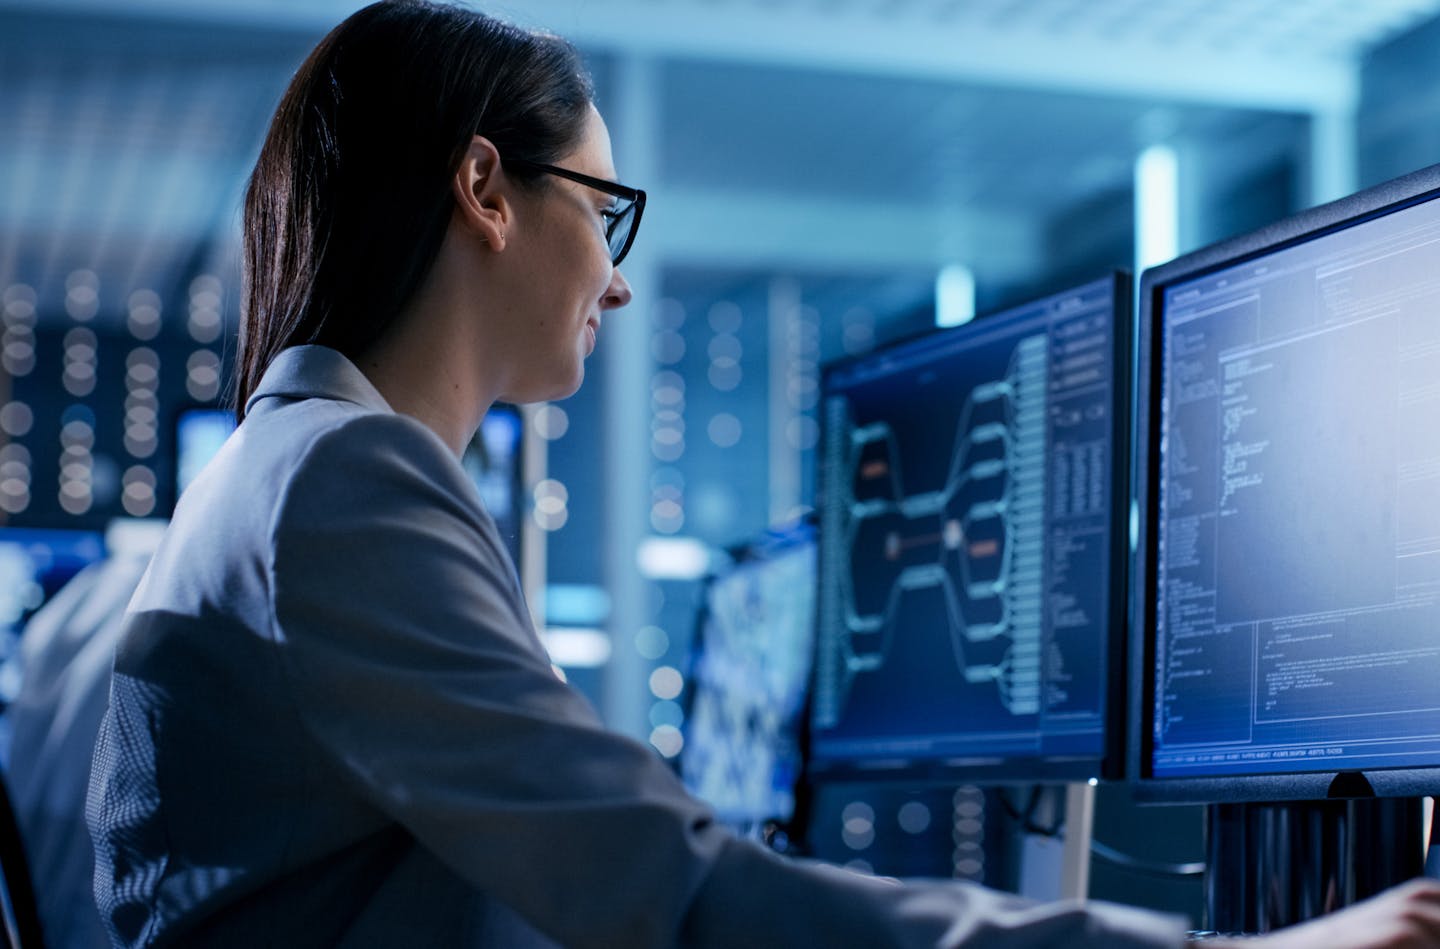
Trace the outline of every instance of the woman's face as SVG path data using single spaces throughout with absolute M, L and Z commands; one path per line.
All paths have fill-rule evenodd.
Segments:
M 602 211 L 610 207 L 614 199 L 604 192 L 551 175 L 544 188 L 518 202 L 521 212 L 511 233 L 506 235 L 506 251 L 517 255 L 514 292 L 517 303 L 508 320 L 520 336 L 509 389 L 503 398 L 521 403 L 563 398 L 575 393 L 584 378 L 584 360 L 593 352 L 605 312 L 627 305 L 632 293 L 622 274 L 611 264 Z M 616 179 L 608 132 L 602 117 L 591 107 L 581 142 L 570 154 L 555 162 L 557 166 L 603 179 Z

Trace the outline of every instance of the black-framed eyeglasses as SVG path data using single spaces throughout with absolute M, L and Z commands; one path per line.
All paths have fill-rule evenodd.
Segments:
M 606 180 L 552 165 L 518 159 L 501 159 L 505 165 L 533 170 L 567 179 L 618 198 L 620 203 L 602 212 L 605 222 L 605 231 L 613 265 L 618 266 L 628 253 L 633 243 L 646 202 L 646 192 Z

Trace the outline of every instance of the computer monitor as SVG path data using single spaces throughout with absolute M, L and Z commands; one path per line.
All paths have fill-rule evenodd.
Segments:
M 217 452 L 236 427 L 235 414 L 232 410 L 215 407 L 189 407 L 181 410 L 176 417 L 174 442 L 176 455 L 176 495 L 181 494 Z
M 773 536 L 746 549 L 734 566 L 711 580 L 707 587 L 692 661 L 680 768 L 687 787 L 713 807 L 719 820 L 741 833 L 759 830 L 766 821 L 788 822 L 794 815 L 796 787 L 802 768 L 800 732 L 813 655 L 815 587 L 815 549 L 813 529 L 805 525 Z
M 969 782 L 1025 782 L 1081 780 L 1118 774 L 1122 758 L 1125 594 L 1130 297 L 1128 276 L 1120 274 L 829 367 L 823 372 L 818 629 L 808 768 L 817 780 L 884 777 Z
M 491 515 L 517 569 L 521 563 L 522 520 L 524 516 L 523 425 L 520 410 L 513 405 L 502 404 L 491 407 L 461 461 L 475 485 L 487 510 Z
M 1137 416 L 1138 547 L 1135 560 L 1130 774 L 1141 799 L 1203 802 L 1309 800 L 1355 794 L 1401 796 L 1440 793 L 1440 432 L 1440 171 L 1438 166 L 1147 270 L 1142 278 Z
M 0 656 L 11 647 L 28 619 L 78 572 L 107 555 L 103 533 L 95 531 L 0 527 Z M 6 690 L 0 683 L 0 695 Z

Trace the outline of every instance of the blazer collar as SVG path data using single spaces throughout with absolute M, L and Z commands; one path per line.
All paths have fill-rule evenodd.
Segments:
M 355 365 L 339 352 L 324 346 L 311 344 L 292 347 L 281 351 L 273 360 L 246 405 L 247 415 L 261 400 L 272 397 L 299 399 L 318 398 L 350 402 L 379 411 L 393 411 L 380 393 Z

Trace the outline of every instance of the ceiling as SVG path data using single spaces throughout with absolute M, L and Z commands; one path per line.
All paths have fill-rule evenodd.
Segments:
M 1358 64 L 1369 49 L 1440 13 L 1440 0 L 769 0 L 500 0 L 484 8 L 568 34 L 590 54 L 622 156 L 635 103 L 654 110 L 653 152 L 641 163 L 655 199 L 649 237 L 686 266 L 883 268 L 922 270 L 943 256 L 971 256 L 1011 280 L 1044 266 L 1042 236 L 1052 219 L 1107 193 L 1128 193 L 1136 152 L 1154 140 L 1222 144 L 1227 157 L 1219 173 L 1242 176 L 1307 149 L 1304 117 L 1354 107 Z M 322 31 L 359 5 L 348 0 L 50 0 L 44 5 L 0 1 L 0 287 L 23 280 L 53 298 L 76 268 L 95 271 L 112 310 L 140 286 L 177 294 L 198 271 L 233 273 L 239 195 L 268 117 L 291 71 Z M 624 81 L 624 63 L 650 62 L 650 79 L 639 96 Z

